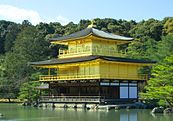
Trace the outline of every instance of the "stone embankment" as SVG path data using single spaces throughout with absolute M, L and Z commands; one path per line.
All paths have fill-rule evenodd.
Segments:
M 52 108 L 71 108 L 78 109 L 76 108 L 84 109 L 88 109 L 86 110 L 93 109 L 101 109 L 112 110 L 129 109 L 153 109 L 152 112 L 153 113 L 165 113 L 163 114 L 173 113 L 173 109 L 169 108 L 159 107 L 154 107 L 156 106 L 152 104 L 148 104 L 140 102 L 135 102 L 137 103 L 129 104 L 122 104 L 108 105 L 92 104 L 86 104 L 82 103 L 84 104 L 68 103 L 45 103 L 35 104 L 37 103 L 32 104 L 33 107 L 37 107 Z M 29 105 L 25 102 L 21 105 L 26 106 L 27 106 Z M 30 103 L 29 106 L 31 105 Z
M 137 103 L 129 104 L 121 104 L 111 105 L 107 105 L 91 104 L 80 104 L 70 103 L 72 104 L 68 103 L 67 104 L 65 103 L 42 103 L 37 105 L 37 107 L 41 107 L 52 108 L 76 108 L 74 109 L 78 108 L 91 109 L 105 109 L 110 110 L 115 109 L 113 110 L 128 109 L 144 109 L 149 108 L 148 106 L 142 103 L 136 102 Z M 153 107 L 152 105 L 150 108 Z M 35 104 L 34 107 L 36 107 Z

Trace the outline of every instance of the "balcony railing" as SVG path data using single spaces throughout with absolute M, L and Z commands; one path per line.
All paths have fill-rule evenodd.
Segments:
M 40 102 L 100 102 L 104 100 L 104 98 L 100 96 L 41 96 L 40 98 Z
M 62 76 L 64 75 L 40 75 L 39 80 L 42 81 L 58 81 L 71 80 L 75 80 L 90 79 L 121 79 L 136 80 L 148 80 L 148 75 L 144 74 L 132 75 L 117 75 L 101 74 L 96 74 L 94 75 L 75 75 L 71 76 L 70 74 L 70 76 L 68 75 Z
M 116 102 L 118 104 L 123 103 L 121 104 L 126 103 L 128 103 L 134 101 L 135 101 L 138 99 L 136 98 L 119 99 L 105 98 L 105 96 L 40 96 L 40 102 L 51 103 L 55 103 L 57 102 L 74 104 L 77 103 L 84 103 L 82 104 L 87 103 L 103 103 L 108 102 L 106 103 L 114 102 L 114 103 Z M 65 106 L 63 105 L 58 105 L 61 106 Z
M 118 52 L 114 50 L 115 51 L 112 51 L 108 49 L 104 49 L 100 48 L 96 50 L 97 49 L 91 48 L 86 49 L 80 48 L 78 49 L 76 49 L 72 51 L 69 50 L 65 50 L 59 49 L 59 56 L 60 58 L 71 57 L 80 56 L 93 55 L 91 54 L 96 55 L 102 55 L 106 56 L 119 57 L 125 57 L 125 52 Z

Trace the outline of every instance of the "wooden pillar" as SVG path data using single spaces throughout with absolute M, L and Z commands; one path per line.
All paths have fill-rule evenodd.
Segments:
M 55 92 L 56 92 L 55 96 L 58 96 L 58 90 L 56 85 Z
M 101 91 L 100 82 L 100 78 L 98 83 L 99 93 L 99 103 L 101 103 Z
M 98 84 L 99 92 L 99 96 L 101 96 L 101 91 L 100 82 L 100 78 Z
M 78 89 L 79 93 L 78 91 L 78 96 L 82 95 L 81 94 L 80 89 L 80 85 Z
M 50 77 L 50 67 L 49 70 L 48 74 Z
M 58 95 L 56 96 L 61 96 L 60 93 L 60 87 L 58 85 L 57 90 Z
M 137 102 L 138 100 L 138 94 L 139 88 L 138 90 L 139 86 L 139 81 L 137 79 Z
M 51 86 L 49 82 L 49 87 L 48 91 L 50 91 L 48 93 L 50 97 L 51 95 Z
M 81 94 L 80 82 L 78 81 L 79 86 L 78 87 L 78 96 L 82 95 Z

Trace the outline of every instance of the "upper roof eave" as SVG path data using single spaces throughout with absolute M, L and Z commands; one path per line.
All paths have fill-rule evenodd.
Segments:
M 56 38 L 51 38 L 49 39 L 51 42 L 62 41 L 74 40 L 79 39 L 83 37 L 87 37 L 88 35 L 92 34 L 98 37 L 100 37 L 106 39 L 116 40 L 125 41 L 131 41 L 135 39 L 133 38 L 127 37 L 116 35 L 112 33 L 105 32 L 94 28 L 87 28 L 85 29 L 84 29 L 78 32 L 76 32 L 72 34 Z

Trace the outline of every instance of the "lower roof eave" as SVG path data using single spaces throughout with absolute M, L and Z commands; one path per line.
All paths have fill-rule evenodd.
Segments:
M 51 65 L 53 69 L 54 68 L 53 66 L 61 65 L 63 64 L 67 64 L 71 63 L 69 64 L 75 63 L 86 62 L 95 60 L 99 59 L 110 62 L 117 63 L 126 63 L 139 65 L 144 66 L 152 65 L 153 64 L 157 62 L 155 61 L 148 61 L 144 60 L 132 59 L 127 58 L 115 57 L 101 56 L 95 55 L 92 55 L 88 56 L 75 58 L 71 58 L 59 59 L 55 59 L 43 61 L 35 62 L 31 62 L 29 63 L 33 66 L 45 68 L 52 68 L 50 67 Z

